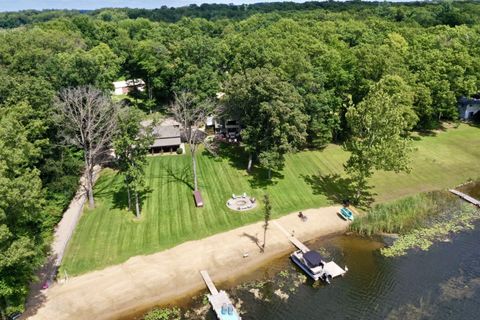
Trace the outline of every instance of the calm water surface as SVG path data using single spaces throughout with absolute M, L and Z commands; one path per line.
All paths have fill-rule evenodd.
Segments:
M 292 264 L 287 256 L 274 261 L 247 278 L 217 285 L 222 289 L 227 289 L 233 298 L 241 303 L 242 318 L 263 320 L 334 319 L 480 319 L 480 222 L 477 222 L 474 230 L 454 235 L 432 246 L 428 252 L 412 251 L 406 256 L 397 258 L 386 258 L 380 255 L 378 249 L 383 245 L 373 240 L 351 236 L 339 236 L 329 239 L 310 243 L 309 247 L 317 249 L 334 259 L 341 266 L 348 265 L 349 271 L 345 277 L 336 279 L 328 286 L 308 280 L 303 282 L 297 281 L 301 272 Z M 201 297 L 197 297 L 196 302 L 186 301 L 181 308 L 193 309 L 202 307 Z M 211 309 L 208 313 L 193 318 L 206 319 L 216 319 Z M 282 299 L 278 294 L 278 290 L 289 296 Z M 476 184 L 475 190 L 480 189 L 480 184 Z

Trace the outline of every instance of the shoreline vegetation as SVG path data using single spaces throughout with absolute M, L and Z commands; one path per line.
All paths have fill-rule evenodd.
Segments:
M 351 224 L 350 229 L 359 235 L 370 236 L 385 234 L 398 234 L 398 238 L 392 244 L 380 250 L 383 255 L 389 257 L 406 255 L 409 249 L 417 249 L 425 251 L 435 242 L 441 240 L 448 241 L 448 235 L 473 228 L 473 222 L 480 218 L 479 210 L 472 205 L 446 191 L 433 191 L 426 193 L 421 193 L 390 202 L 376 205 L 369 213 L 361 217 Z
M 246 192 L 249 196 L 260 199 L 265 191 L 270 194 L 273 210 L 273 218 L 304 209 L 322 207 L 337 203 L 349 197 L 349 179 L 345 176 L 342 166 L 348 155 L 340 146 L 329 145 L 322 151 L 305 151 L 287 156 L 285 168 L 269 183 L 265 183 L 263 170 L 256 170 L 249 176 L 245 171 L 247 157 L 227 149 L 216 158 L 204 152 L 198 155 L 200 186 L 207 205 L 201 209 L 195 209 L 191 192 L 189 169 L 190 161 L 187 156 L 149 157 L 146 171 L 147 185 L 151 190 L 144 201 L 141 221 L 134 221 L 132 214 L 125 210 L 125 191 L 122 184 L 123 178 L 110 168 L 104 170 L 95 187 L 95 195 L 97 199 L 97 209 L 86 210 L 70 243 L 60 273 L 74 276 L 123 262 L 133 256 L 149 254 L 170 248 L 189 240 L 196 240 L 262 220 L 262 206 L 254 210 L 242 213 L 234 213 L 226 207 L 225 203 L 232 195 Z M 412 158 L 411 173 L 393 173 L 377 172 L 370 181 L 375 187 L 368 191 L 378 204 L 421 192 L 446 188 L 470 180 L 476 173 L 475 167 L 480 157 L 480 128 L 464 125 L 439 132 L 432 136 L 420 136 L 414 143 L 416 150 Z M 406 225 L 415 224 L 414 211 L 410 211 Z M 428 215 L 428 206 L 423 204 L 422 212 Z M 423 196 L 418 196 L 417 202 L 421 202 Z

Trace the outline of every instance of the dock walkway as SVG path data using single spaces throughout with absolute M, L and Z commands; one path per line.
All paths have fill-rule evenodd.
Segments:
M 449 189 L 450 192 L 473 204 L 479 207 L 480 207 L 480 200 L 478 200 L 472 197 L 457 190 L 453 189 Z
M 241 318 L 236 310 L 233 306 L 233 304 L 226 292 L 222 290 L 218 291 L 210 277 L 207 271 L 203 270 L 204 271 L 200 271 L 202 278 L 204 279 L 205 283 L 211 294 L 208 295 L 208 299 L 219 320 L 241 320 Z M 227 310 L 229 306 L 231 306 L 233 312 L 230 315 Z M 222 312 L 222 307 L 227 308 L 223 314 Z
M 281 226 L 277 221 L 273 221 L 272 223 L 282 232 L 285 234 L 288 239 L 292 244 L 303 252 L 305 253 L 311 250 L 306 246 L 299 240 L 292 235 Z

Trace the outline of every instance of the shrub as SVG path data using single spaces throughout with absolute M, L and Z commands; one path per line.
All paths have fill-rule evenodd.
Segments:
M 183 154 L 183 150 L 180 146 L 178 149 L 177 147 L 176 153 L 179 154 Z

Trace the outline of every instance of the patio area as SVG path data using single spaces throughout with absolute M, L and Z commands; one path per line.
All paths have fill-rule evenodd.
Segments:
M 226 203 L 227 207 L 231 209 L 231 210 L 240 211 L 247 211 L 252 209 L 256 207 L 257 205 L 257 200 L 254 198 L 249 197 L 245 192 L 243 195 L 237 195 L 233 194 L 231 198 Z

